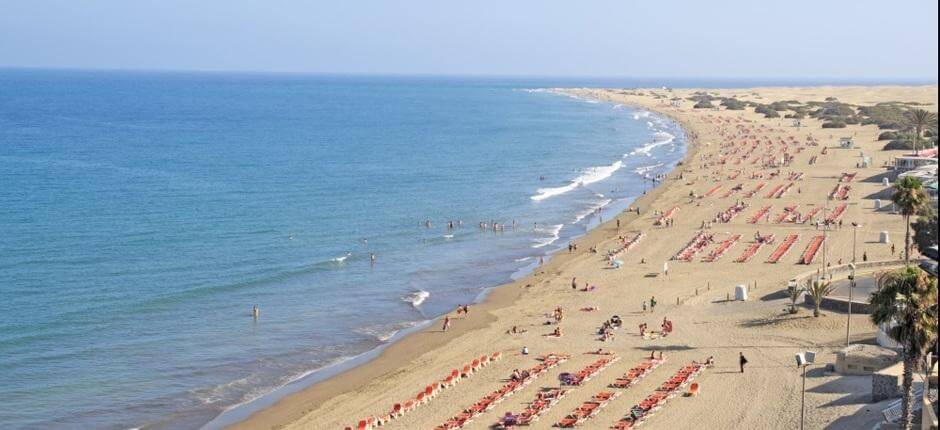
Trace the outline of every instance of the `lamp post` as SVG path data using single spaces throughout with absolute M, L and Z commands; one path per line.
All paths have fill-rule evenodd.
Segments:
M 805 394 L 806 372 L 807 364 L 802 364 L 802 379 L 801 402 L 801 411 L 800 430 L 804 430 L 805 414 Z
M 847 319 L 846 338 L 846 346 L 850 346 L 850 326 L 852 309 L 853 293 L 856 283 L 856 246 L 857 230 L 861 225 L 856 222 L 852 222 L 853 230 L 853 238 L 852 263 L 849 265 L 850 269 L 850 274 L 849 278 L 850 284 Z
M 852 259 L 852 263 L 856 263 L 856 249 L 857 229 L 862 225 L 855 222 L 850 223 L 853 227 L 853 238 Z
M 807 351 L 796 354 L 795 356 L 798 366 L 802 368 L 802 380 L 801 403 L 801 410 L 800 429 L 803 430 L 805 421 L 805 394 L 806 372 L 806 368 L 815 361 L 815 352 L 810 351 Z
M 856 282 L 855 278 L 856 274 L 856 267 L 853 261 L 853 263 L 849 265 L 850 269 L 850 273 L 849 277 L 850 285 L 848 305 L 847 323 L 846 332 L 846 346 L 848 347 L 850 344 L 850 326 L 852 310 L 853 293 L 855 286 Z

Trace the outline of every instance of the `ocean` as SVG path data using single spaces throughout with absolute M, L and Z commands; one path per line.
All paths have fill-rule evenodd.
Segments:
M 538 261 L 626 207 L 654 184 L 649 178 L 672 169 L 687 149 L 682 130 L 668 118 L 634 107 L 600 103 L 552 93 L 543 87 L 610 84 L 526 79 L 23 70 L 0 70 L 0 359 L 0 420 L 6 428 L 201 428 L 221 413 L 312 373 L 382 346 L 394 335 L 482 297 L 488 289 L 528 273 Z M 260 307 L 260 319 L 251 318 L 252 306 Z M 494 233 L 493 221 L 505 227 Z

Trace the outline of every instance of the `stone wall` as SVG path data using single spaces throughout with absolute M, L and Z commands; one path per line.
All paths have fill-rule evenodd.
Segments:
M 903 369 L 903 363 L 898 363 L 894 365 L 881 370 L 872 374 L 872 402 L 879 402 L 886 399 L 901 397 L 901 388 Z

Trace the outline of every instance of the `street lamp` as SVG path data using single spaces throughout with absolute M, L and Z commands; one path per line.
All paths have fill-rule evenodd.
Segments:
M 801 412 L 800 429 L 804 430 L 805 412 L 805 394 L 806 368 L 811 364 L 813 364 L 815 357 L 815 352 L 809 351 L 796 354 L 797 365 L 802 368 L 802 382 L 801 405 Z
M 853 227 L 853 238 L 852 259 L 852 263 L 856 263 L 856 245 L 857 233 L 858 227 L 862 226 L 856 222 L 852 222 L 851 224 Z
M 854 262 L 849 265 L 850 271 L 849 279 L 850 283 L 848 306 L 847 322 L 846 335 L 846 346 L 848 347 L 850 344 L 850 326 L 852 309 L 853 293 L 856 283 L 855 277 L 856 275 L 856 266 Z

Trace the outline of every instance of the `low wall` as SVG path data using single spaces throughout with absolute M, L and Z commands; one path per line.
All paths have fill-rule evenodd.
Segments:
M 878 402 L 887 399 L 900 397 L 902 390 L 901 384 L 903 372 L 903 361 L 878 371 L 872 374 L 872 402 Z
M 857 277 L 861 272 L 869 273 L 874 271 L 885 270 L 904 267 L 904 262 L 896 260 L 883 260 L 880 261 L 856 263 L 856 273 Z M 842 312 L 848 312 L 848 299 L 844 297 L 824 297 L 820 307 L 827 310 Z M 835 280 L 846 279 L 851 273 L 848 263 L 842 265 L 830 267 L 827 271 L 827 277 L 830 281 Z M 870 313 L 870 306 L 867 301 L 852 300 L 852 313 L 866 314 Z M 817 271 L 803 273 L 791 279 L 801 286 L 805 286 L 808 280 L 816 278 Z M 804 300 L 809 306 L 814 306 L 814 301 L 810 295 L 806 294 Z
M 877 270 L 885 270 L 904 267 L 903 260 L 893 260 L 888 260 L 865 262 L 856 262 L 856 273 L 876 271 Z M 842 264 L 844 265 L 832 266 L 827 269 L 827 280 L 836 280 L 848 278 L 851 272 L 849 268 L 849 264 Z M 792 280 L 796 281 L 798 285 L 804 285 L 808 280 L 813 279 L 819 274 L 815 270 L 797 275 Z

